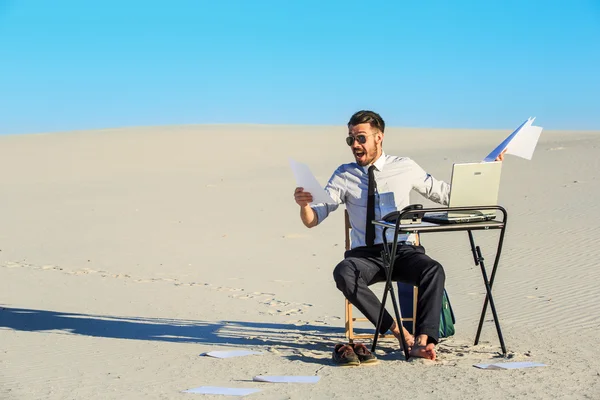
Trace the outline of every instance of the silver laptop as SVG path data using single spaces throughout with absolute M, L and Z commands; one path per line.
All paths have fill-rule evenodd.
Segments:
M 482 206 L 497 205 L 500 182 L 502 162 L 496 162 L 468 163 L 457 163 L 453 165 L 451 184 L 451 190 L 449 200 L 449 207 Z M 484 221 L 496 218 L 495 210 L 474 210 L 476 211 L 431 213 L 425 214 L 423 221 L 438 223 L 458 223 Z

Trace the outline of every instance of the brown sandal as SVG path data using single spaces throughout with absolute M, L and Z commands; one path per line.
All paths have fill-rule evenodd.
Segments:
M 358 357 L 360 362 L 363 364 L 371 364 L 378 363 L 378 360 L 379 361 L 375 355 L 370 352 L 364 344 L 360 343 L 356 343 L 352 345 L 355 353 Z
M 360 365 L 360 361 L 358 356 L 354 351 L 351 345 L 345 344 L 337 344 L 334 349 L 332 356 L 334 362 L 341 366 L 356 366 Z

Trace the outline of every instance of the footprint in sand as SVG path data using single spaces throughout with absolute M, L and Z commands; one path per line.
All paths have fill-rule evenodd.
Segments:
M 336 316 L 322 316 L 312 322 L 325 325 L 337 324 L 341 318 L 342 317 Z
M 222 286 L 223 287 L 218 287 L 214 288 L 214 290 L 221 291 L 231 291 L 235 292 L 239 291 L 243 291 L 243 289 L 237 288 L 226 287 Z
M 276 295 L 274 293 L 258 292 L 252 292 L 253 295 L 260 296 L 272 296 Z
M 291 310 L 281 311 L 281 313 L 283 313 L 285 315 L 294 315 L 301 314 L 303 313 L 302 309 L 289 309 Z
M 208 283 L 201 283 L 194 282 L 190 283 L 190 286 L 212 286 Z
M 262 304 L 265 304 L 271 307 L 285 307 L 291 304 L 287 302 L 277 301 L 279 300 L 272 300 L 274 301 L 270 301 Z
M 237 295 L 235 294 L 231 296 L 231 297 L 243 300 L 254 299 L 266 298 L 271 299 L 273 298 L 274 294 L 270 293 L 254 292 L 250 293 L 246 293 Z
M 40 269 L 45 270 L 55 270 L 62 271 L 63 269 L 63 268 L 52 265 L 43 265 L 45 266 L 41 266 Z
M 230 297 L 242 300 L 257 300 L 259 304 L 267 306 L 271 309 L 266 312 L 270 315 L 294 315 L 303 314 L 303 309 L 307 307 L 312 307 L 313 304 L 288 302 L 274 299 L 275 293 L 259 292 L 259 291 L 248 293 L 242 288 L 238 288 L 222 286 L 213 286 L 212 284 L 200 282 L 182 282 L 177 279 L 165 277 L 163 278 L 139 278 L 132 280 L 137 283 L 155 283 L 157 282 L 170 283 L 176 286 L 200 286 L 222 292 L 233 292 Z M 132 275 L 121 273 L 111 273 L 106 271 L 87 268 L 72 270 L 65 270 L 64 268 L 54 265 L 48 265 L 36 266 L 15 262 L 8 262 L 2 267 L 11 268 L 21 268 L 26 267 L 38 270 L 53 271 L 59 271 L 64 274 L 77 275 L 87 275 L 92 274 L 103 278 L 124 279 L 133 279 Z M 324 317 L 321 323 L 328 324 L 327 319 L 340 318 L 338 317 Z
M 101 271 L 88 268 L 83 268 L 83 269 L 72 271 L 77 275 L 87 274 L 106 273 L 106 271 Z
M 11 262 L 7 262 L 4 266 L 4 267 L 9 268 L 19 268 L 23 267 L 23 265 L 19 263 Z

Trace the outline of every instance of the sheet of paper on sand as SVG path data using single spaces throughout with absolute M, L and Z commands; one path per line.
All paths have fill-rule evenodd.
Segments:
M 219 395 L 240 396 L 245 396 L 250 394 L 255 393 L 260 391 L 260 389 L 248 388 L 233 388 L 221 387 L 205 386 L 195 388 L 183 391 L 183 393 L 211 394 Z
M 523 123 L 510 135 L 489 154 L 484 158 L 483 162 L 489 162 L 494 161 L 505 149 L 507 154 L 511 154 L 531 161 L 536 146 L 543 129 L 542 127 L 532 125 L 535 119 L 531 117 Z
M 316 383 L 320 380 L 320 376 L 256 376 L 252 380 L 260 382 L 279 383 Z
M 250 351 L 244 350 L 234 350 L 232 351 L 213 351 L 205 353 L 202 353 L 201 356 L 207 356 L 217 358 L 227 358 L 244 356 L 262 354 L 261 352 Z
M 535 367 L 539 367 L 546 366 L 545 364 L 534 362 L 508 362 L 504 363 L 484 364 L 474 364 L 475 368 L 486 369 L 491 369 L 495 370 L 506 369 L 517 369 Z
M 296 180 L 297 186 L 304 188 L 304 191 L 312 194 L 314 200 L 309 204 L 326 203 L 336 203 L 323 188 L 312 173 L 307 165 L 296 161 L 292 159 L 289 159 L 290 165 Z

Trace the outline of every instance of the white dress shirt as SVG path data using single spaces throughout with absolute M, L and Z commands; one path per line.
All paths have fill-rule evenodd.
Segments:
M 374 163 L 375 167 L 374 173 L 376 182 L 375 203 L 375 219 L 379 220 L 388 213 L 402 209 L 410 204 L 409 194 L 411 190 L 415 190 L 426 198 L 443 205 L 448 205 L 450 187 L 447 183 L 437 180 L 427 173 L 415 162 L 409 158 L 392 156 L 383 153 Z M 365 246 L 366 217 L 368 190 L 368 166 L 362 167 L 355 163 L 349 163 L 339 166 L 329 180 L 325 189 L 335 202 L 334 204 L 319 203 L 311 206 L 316 213 L 318 224 L 324 221 L 329 214 L 337 209 L 340 204 L 345 204 L 348 211 L 351 227 L 351 248 Z M 375 244 L 382 243 L 382 227 L 376 226 L 375 233 Z M 388 229 L 387 237 L 389 241 L 393 240 L 393 229 Z M 398 240 L 413 240 L 407 235 L 402 235 Z

